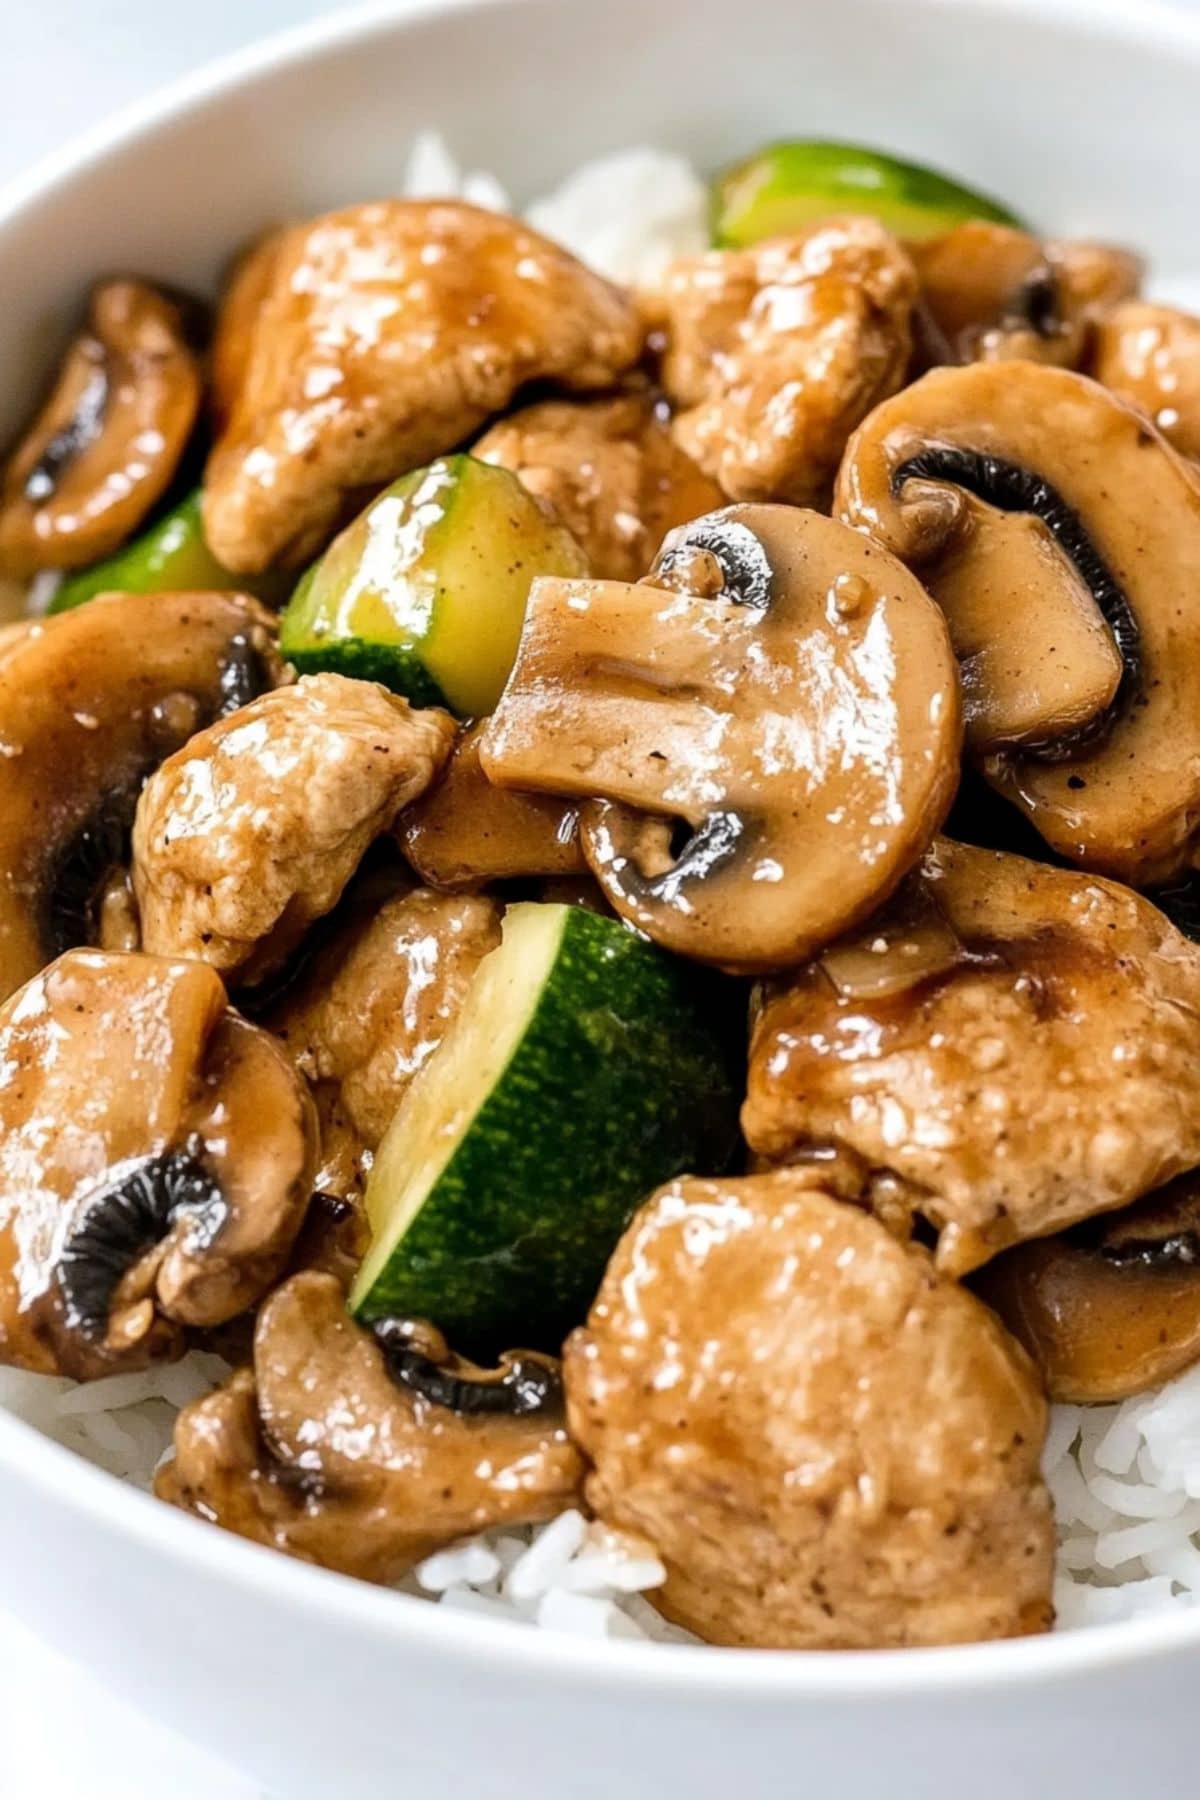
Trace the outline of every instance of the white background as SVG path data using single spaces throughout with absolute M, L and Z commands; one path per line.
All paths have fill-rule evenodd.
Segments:
M 0 65 L 4 73 L 0 120 L 0 183 L 115 109 L 201 63 L 273 30 L 337 9 L 313 0 L 0 0 Z M 105 1695 L 93 1675 L 74 1669 L 0 1614 L 0 1797 L 4 1800 L 208 1800 L 264 1800 L 258 1788 Z

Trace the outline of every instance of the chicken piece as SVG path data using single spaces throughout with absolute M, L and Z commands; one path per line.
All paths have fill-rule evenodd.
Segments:
M 781 1163 L 820 1145 L 857 1153 L 869 1172 L 867 1195 L 881 1215 L 921 1213 L 940 1233 L 937 1262 L 946 1273 L 963 1274 L 1016 1241 L 1054 1232 L 1078 1220 L 1123 1206 L 1200 1162 L 1200 952 L 1150 902 L 1112 882 L 942 840 L 929 853 L 915 882 L 926 910 L 941 922 L 943 942 L 931 961 L 928 922 L 915 933 L 903 915 L 880 915 L 856 945 L 845 945 L 771 988 L 755 1024 L 742 1129 L 757 1155 Z
M 646 573 L 665 534 L 674 527 L 724 505 L 722 491 L 677 444 L 648 394 L 632 393 L 586 402 L 549 401 L 535 404 L 500 421 L 473 447 L 475 457 L 510 469 L 537 498 L 546 503 L 582 546 L 595 578 L 633 582 Z
M 452 747 L 456 727 L 448 714 L 435 709 L 416 710 L 378 685 L 326 673 L 302 678 L 295 685 L 274 690 L 198 734 L 160 767 L 141 792 L 133 830 L 134 885 L 141 916 L 143 947 L 150 952 L 195 958 L 251 983 L 285 958 L 313 921 L 332 909 L 370 844 L 433 779 Z
M 286 238 L 286 227 L 266 232 L 246 246 L 233 262 L 222 290 L 209 361 L 209 408 L 213 432 L 220 433 L 227 425 L 243 385 L 258 314 L 270 290 L 276 256 Z
M 1097 380 L 1147 415 L 1173 446 L 1187 457 L 1200 458 L 1200 317 L 1172 307 L 1133 300 L 1115 309 L 1096 329 L 1092 372 Z
M 357 489 L 384 484 L 461 444 L 533 379 L 552 379 L 575 391 L 607 386 L 638 359 L 643 329 L 630 300 L 559 247 L 512 219 L 456 202 L 388 201 L 351 207 L 289 230 L 233 287 L 239 327 L 245 322 L 247 289 L 260 294 L 245 349 L 220 326 L 221 403 L 232 410 L 208 463 L 204 487 L 205 534 L 215 556 L 232 571 L 258 572 L 279 560 L 295 567 L 323 547 Z M 231 404 L 228 387 L 241 373 L 241 384 Z
M 917 294 L 916 272 L 901 246 L 872 218 L 849 216 L 822 221 L 801 236 L 769 240 L 748 250 L 716 251 L 674 264 L 648 305 L 666 336 L 661 376 L 667 395 L 682 410 L 673 422 L 676 441 L 734 500 L 785 500 L 800 505 L 823 504 L 849 435 L 876 403 L 903 384 L 912 346 L 911 317 Z
M 432 1327 L 415 1327 L 406 1341 L 363 1330 L 348 1316 L 340 1283 L 329 1274 L 303 1273 L 286 1282 L 262 1307 L 256 1329 L 253 1370 L 238 1371 L 225 1386 L 182 1410 L 175 1427 L 176 1458 L 156 1478 L 159 1496 L 239 1534 L 325 1567 L 381 1583 L 394 1580 L 445 1543 L 497 1524 L 524 1524 L 549 1518 L 576 1501 L 583 1462 L 564 1429 L 556 1363 L 524 1352 L 500 1377 L 456 1362 Z
M 450 897 L 420 889 L 391 898 L 375 915 L 361 921 L 321 954 L 268 1020 L 302 1072 L 313 1084 L 335 1086 L 346 1118 L 366 1149 L 376 1149 L 411 1079 L 437 1047 L 456 1014 L 482 958 L 500 942 L 499 907 L 487 897 Z
M 594 1465 L 584 1492 L 602 1522 L 646 1536 L 666 1566 L 667 1582 L 654 1599 L 666 1616 L 714 1643 L 772 1648 L 867 1648 L 956 1643 L 1033 1633 L 1050 1625 L 1054 1535 L 1050 1503 L 1037 1469 L 1048 1413 L 1026 1355 L 987 1309 L 965 1290 L 940 1278 L 924 1248 L 899 1242 L 870 1215 L 830 1195 L 816 1167 L 722 1181 L 684 1178 L 658 1191 L 636 1217 L 614 1255 L 587 1325 L 567 1340 L 564 1367 L 570 1433 Z

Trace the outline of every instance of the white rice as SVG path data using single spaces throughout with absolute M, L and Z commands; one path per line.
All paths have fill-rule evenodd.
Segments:
M 1059 1552 L 1055 1597 L 1059 1628 L 1102 1624 L 1196 1604 L 1200 1596 L 1200 1366 L 1160 1390 L 1113 1407 L 1053 1407 L 1043 1465 L 1058 1516 Z M 691 1636 L 664 1621 L 645 1596 L 663 1581 L 663 1568 L 648 1545 L 601 1526 L 573 1510 L 538 1528 L 497 1530 L 442 1550 L 422 1563 L 401 1588 L 438 1605 L 575 1635 L 693 1643 Z M 651 283 L 673 257 L 702 251 L 708 241 L 706 189 L 695 169 L 677 155 L 642 146 L 589 162 L 526 212 L 530 222 L 614 280 Z M 68 1381 L 0 1369 L 0 1405 L 108 1472 L 147 1489 L 168 1450 L 176 1411 L 223 1379 L 227 1366 L 215 1356 L 195 1353 L 171 1367 L 76 1386 Z M 425 132 L 413 144 L 402 185 L 410 197 L 460 197 L 482 206 L 508 211 L 512 203 L 501 184 L 487 171 L 463 171 L 440 136 Z M 1199 274 L 1158 284 L 1161 298 L 1200 310 Z M 37 596 L 44 604 L 53 588 L 47 582 Z

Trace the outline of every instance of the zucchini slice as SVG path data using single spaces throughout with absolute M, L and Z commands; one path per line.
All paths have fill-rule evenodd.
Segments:
M 721 1172 L 736 1146 L 745 1028 L 743 992 L 668 955 L 613 919 L 563 904 L 521 903 L 506 913 L 502 944 L 484 959 L 454 1026 L 409 1089 L 377 1153 L 365 1196 L 373 1242 L 351 1297 L 351 1310 L 366 1320 L 392 1315 L 428 1317 L 467 1348 L 556 1347 L 587 1310 L 616 1242 L 636 1207 L 655 1187 L 683 1171 Z
M 578 576 L 587 573 L 586 559 L 573 536 L 550 517 L 510 471 L 457 454 L 402 478 L 382 493 L 339 536 L 301 580 L 281 620 L 281 652 L 302 672 L 325 670 L 380 682 L 419 705 L 443 704 L 462 717 L 491 712 L 512 668 L 532 581 L 539 575 Z
M 765 239 L 799 232 L 821 218 L 841 212 L 869 213 L 900 238 L 921 239 L 934 236 L 970 218 L 1020 227 L 1022 221 L 997 202 L 933 170 L 865 147 L 821 141 L 786 141 L 767 147 L 723 173 L 715 182 L 712 197 L 713 242 L 722 247 L 744 247 Z
M 201 492 L 195 490 L 129 543 L 106 558 L 62 579 L 47 610 L 54 614 L 67 611 L 105 592 L 139 593 L 225 591 L 245 592 L 269 601 L 281 599 L 279 575 L 250 578 L 232 575 L 213 557 L 204 538 L 201 515 Z

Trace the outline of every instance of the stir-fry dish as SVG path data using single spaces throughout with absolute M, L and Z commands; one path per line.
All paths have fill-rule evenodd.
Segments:
M 374 202 L 278 226 L 241 251 L 212 307 L 134 274 L 103 280 L 1 480 L 0 575 L 50 602 L 0 635 L 0 1361 L 82 1384 L 208 1352 L 229 1374 L 180 1409 L 155 1490 L 172 1505 L 296 1558 L 385 1584 L 466 1540 L 575 1515 L 657 1571 L 647 1598 L 672 1625 L 721 1645 L 861 1649 L 1016 1637 L 1052 1626 L 1056 1518 L 1040 1467 L 1052 1402 L 1099 1405 L 1147 1392 L 1200 1360 L 1200 372 L 1200 319 L 1142 298 L 1140 260 L 1123 247 L 1048 238 L 959 183 L 865 149 L 795 141 L 762 151 L 712 184 L 711 247 L 626 286 L 517 219 L 455 198 Z

